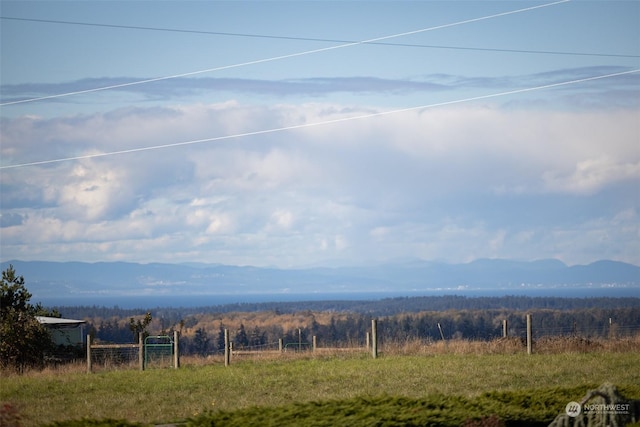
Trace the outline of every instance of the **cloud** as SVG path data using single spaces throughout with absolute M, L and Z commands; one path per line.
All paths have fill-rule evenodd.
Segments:
M 11 102 L 29 98 L 94 90 L 98 88 L 109 88 L 113 91 L 136 93 L 155 99 L 197 95 L 202 93 L 221 92 L 261 95 L 274 95 L 281 96 L 298 95 L 317 96 L 340 92 L 359 93 L 382 93 L 450 90 L 451 88 L 444 85 L 426 80 L 388 79 L 366 76 L 348 77 L 305 78 L 278 80 L 261 80 L 253 79 L 204 77 L 192 78 L 180 77 L 140 84 L 136 82 L 151 80 L 147 78 L 120 77 L 116 78 L 93 78 L 61 83 L 33 83 L 4 85 L 0 86 L 3 102 Z
M 544 174 L 545 183 L 548 188 L 556 191 L 563 192 L 574 193 L 574 192 L 587 194 L 599 191 L 604 187 L 612 183 L 620 181 L 632 180 L 636 181 L 640 180 L 640 162 L 634 162 L 618 163 L 606 158 L 597 158 L 593 159 L 586 159 L 577 163 L 573 172 L 567 175 L 563 175 L 551 172 Z
M 344 264 L 411 256 L 462 261 L 479 257 L 536 258 L 555 257 L 576 263 L 609 257 L 637 263 L 639 166 L 637 110 L 569 111 L 506 108 L 485 103 L 428 109 L 228 140 L 46 165 L 0 170 L 4 258 L 160 261 L 202 261 L 241 264 L 294 266 L 339 260 Z M 218 103 L 126 108 L 99 113 L 53 118 L 21 117 L 3 120 L 2 158 L 18 163 L 96 152 L 107 152 L 361 115 L 377 109 L 345 104 L 319 103 L 259 105 L 230 101 Z
M 463 92 L 480 88 L 497 92 L 550 85 L 629 71 L 630 68 L 618 66 L 589 66 L 564 69 L 521 75 L 487 76 L 473 76 L 446 74 L 429 74 L 411 77 L 395 78 L 383 78 L 368 76 L 338 76 L 269 80 L 217 77 L 179 77 L 148 81 L 156 78 L 113 77 L 93 78 L 57 83 L 4 84 L 0 86 L 1 102 L 13 102 L 26 99 L 87 91 L 109 87 L 108 92 L 126 93 L 141 96 L 148 100 L 168 100 L 185 97 L 227 94 L 234 96 L 253 95 L 273 97 L 319 97 L 333 94 L 378 95 L 408 95 L 420 93 L 429 94 L 440 92 Z M 628 74 L 557 88 L 565 94 L 565 102 L 580 103 L 591 108 L 609 105 L 638 106 L 637 94 L 640 74 Z M 74 102 L 74 97 L 54 98 L 48 102 Z

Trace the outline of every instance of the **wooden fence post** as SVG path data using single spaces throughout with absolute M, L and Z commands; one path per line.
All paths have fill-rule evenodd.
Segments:
M 316 352 L 317 346 L 317 337 L 314 335 L 312 338 L 312 348 L 313 352 Z
M 145 365 L 144 354 L 144 335 L 141 331 L 139 334 L 138 350 L 139 368 L 143 372 L 145 368 L 144 363 Z
M 224 337 L 225 345 L 224 343 L 225 352 L 224 354 L 225 366 L 229 366 L 230 364 L 230 356 L 231 352 L 229 338 L 229 333 L 228 329 L 224 329 Z
M 609 340 L 613 339 L 614 337 L 613 326 L 612 319 L 610 316 L 609 321 L 609 327 L 608 334 Z
M 377 319 L 372 319 L 372 329 L 371 333 L 372 345 L 372 356 L 375 360 L 378 356 L 378 345 L 377 324 Z
M 281 338 L 280 337 L 278 341 L 279 351 L 282 352 L 283 352 L 283 339 Z
M 527 354 L 530 355 L 532 354 L 532 321 L 531 314 L 527 314 L 526 317 L 527 336 L 526 341 L 527 339 Z
M 444 341 L 446 341 L 444 336 L 443 331 L 439 322 L 437 324 L 438 329 L 440 333 L 441 339 Z
M 507 319 L 504 319 L 503 322 L 503 338 L 507 338 L 508 336 L 508 326 Z
M 87 334 L 87 348 L 86 352 L 87 364 L 87 373 L 91 373 L 92 371 L 91 351 L 91 335 Z
M 173 335 L 174 344 L 173 349 L 174 357 L 173 364 L 175 369 L 178 369 L 180 365 L 179 350 L 179 332 L 174 330 Z
M 366 343 L 365 341 L 366 349 L 369 350 L 370 348 L 370 333 L 368 332 L 366 332 Z

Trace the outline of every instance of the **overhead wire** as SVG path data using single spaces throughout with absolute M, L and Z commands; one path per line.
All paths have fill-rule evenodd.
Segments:
M 422 110 L 451 105 L 535 91 L 571 85 L 632 74 L 639 73 L 640 69 L 632 70 L 589 77 L 567 81 L 526 88 L 519 89 L 496 93 L 465 98 L 461 99 L 398 109 L 321 121 L 261 130 L 214 137 L 194 140 L 114 151 L 38 161 L 11 165 L 0 166 L 0 170 L 5 169 L 11 169 L 72 161 L 98 158 L 117 155 L 148 151 L 228 140 L 251 136 L 261 135 L 333 124 L 413 111 Z
M 573 56 L 611 57 L 626 58 L 640 58 L 640 55 L 612 53 L 541 50 L 496 48 L 468 46 L 430 45 L 426 44 L 396 43 L 377 41 L 366 41 L 360 42 L 352 40 L 275 35 L 227 32 L 172 28 L 114 24 L 59 20 L 0 16 L 1 20 L 6 20 L 84 26 L 108 28 L 180 33 L 237 37 L 299 41 L 307 41 L 329 43 L 359 43 L 378 46 L 458 50 L 481 51 L 495 52 Z
M 266 58 L 235 64 L 217 67 L 201 70 L 141 80 L 136 81 L 69 92 L 0 103 L 0 106 L 6 106 L 39 101 L 95 92 L 109 90 L 167 80 L 230 69 L 244 66 L 253 65 L 302 56 L 376 42 L 440 29 L 447 28 L 515 14 L 566 3 L 572 0 L 561 0 L 553 2 L 499 13 L 430 27 L 354 42 L 350 42 L 337 45 Z

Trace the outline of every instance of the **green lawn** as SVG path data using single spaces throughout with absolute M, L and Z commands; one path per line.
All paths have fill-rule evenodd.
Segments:
M 564 408 L 569 399 L 579 400 L 586 391 L 605 382 L 616 384 L 628 397 L 640 398 L 640 356 L 635 353 L 598 353 L 575 353 L 544 355 L 477 355 L 383 356 L 375 360 L 363 354 L 359 355 L 295 359 L 253 360 L 235 360 L 228 368 L 219 362 L 204 366 L 184 366 L 178 370 L 170 369 L 104 371 L 96 373 L 69 372 L 3 376 L 0 382 L 0 401 L 10 403 L 20 412 L 24 426 L 42 425 L 55 421 L 86 418 L 99 419 L 108 418 L 147 423 L 165 423 L 201 417 L 203 413 L 217 413 L 221 416 L 238 409 L 261 412 L 269 420 L 275 420 L 269 411 L 280 414 L 289 412 L 300 418 L 296 412 L 312 405 L 327 413 L 327 401 L 335 408 L 346 402 L 347 407 L 360 408 L 372 402 L 373 407 L 412 407 L 423 408 L 442 402 L 440 413 L 446 415 L 447 405 L 486 408 L 469 414 L 500 413 L 500 402 L 519 401 L 526 397 L 544 402 L 529 405 L 543 405 L 539 410 L 553 415 Z M 336 409 L 338 416 L 348 416 Z M 346 413 L 352 413 L 354 409 L 346 409 Z

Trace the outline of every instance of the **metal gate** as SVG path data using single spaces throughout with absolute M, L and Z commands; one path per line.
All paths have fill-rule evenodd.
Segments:
M 171 366 L 174 362 L 174 349 L 175 347 L 173 337 L 163 335 L 161 336 L 147 336 L 144 341 L 144 355 L 145 367 L 150 365 L 151 363 L 156 364 L 164 364 L 168 361 Z

